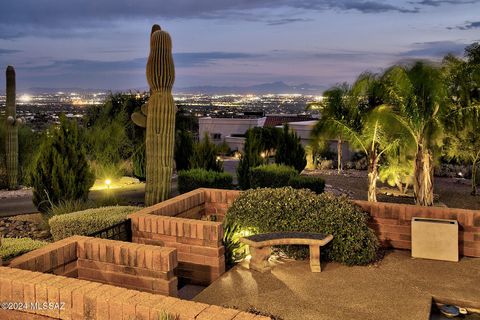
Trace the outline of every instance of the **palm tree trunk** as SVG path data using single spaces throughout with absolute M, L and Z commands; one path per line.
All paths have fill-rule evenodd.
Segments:
M 340 137 L 337 141 L 337 163 L 338 161 L 337 169 L 339 175 L 342 172 L 343 168 L 342 157 L 342 141 Z
M 378 175 L 377 160 L 376 154 L 377 153 L 373 152 L 372 153 L 367 156 L 369 156 L 368 175 L 368 201 L 371 202 L 377 202 L 376 195 L 376 184 Z
M 433 206 L 433 157 L 431 151 L 426 148 L 422 145 L 419 145 L 417 149 L 414 172 L 414 190 L 415 200 L 417 205 L 428 206 Z
M 472 175 L 471 179 L 472 187 L 471 195 L 475 196 L 477 193 L 477 163 L 475 160 L 472 165 Z

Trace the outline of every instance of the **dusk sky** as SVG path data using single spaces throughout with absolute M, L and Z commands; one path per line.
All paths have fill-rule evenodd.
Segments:
M 15 65 L 17 72 L 17 87 L 24 92 L 31 87 L 65 88 L 70 87 L 114 89 L 146 88 L 145 69 L 151 24 L 158 23 L 172 35 L 177 76 L 176 88 L 204 85 L 244 86 L 268 82 L 283 81 L 289 84 L 307 83 L 328 86 L 345 81 L 351 82 L 361 72 L 367 70 L 377 72 L 393 63 L 414 58 L 438 59 L 448 52 L 461 55 L 465 46 L 480 39 L 480 0 L 366 1 L 322 0 L 58 0 L 0 0 L 0 64 L 4 72 L 7 65 Z M 5 77 L 1 76 L 0 83 L 2 93 L 5 86 Z

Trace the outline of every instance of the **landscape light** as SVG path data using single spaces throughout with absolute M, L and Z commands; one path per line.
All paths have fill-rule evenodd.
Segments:
M 105 183 L 107 186 L 107 188 L 110 188 L 111 182 L 111 180 L 110 179 L 106 179 L 105 182 Z

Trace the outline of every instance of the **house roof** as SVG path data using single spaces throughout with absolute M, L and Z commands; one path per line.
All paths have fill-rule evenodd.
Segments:
M 316 120 L 318 120 L 313 118 L 309 115 L 267 115 L 266 120 L 264 124 L 264 127 L 273 127 L 283 125 L 286 123 L 295 122 L 299 122 Z

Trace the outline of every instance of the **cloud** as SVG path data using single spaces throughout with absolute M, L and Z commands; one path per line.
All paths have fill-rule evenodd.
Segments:
M 83 73 L 81 74 L 89 73 L 93 74 L 100 73 L 122 73 L 129 72 L 133 70 L 144 70 L 148 58 L 138 58 L 116 61 L 90 60 L 77 59 L 57 60 L 51 61 L 50 63 L 38 66 L 24 66 L 23 68 L 30 71 L 51 73 L 70 73 L 74 74 Z M 178 68 L 186 68 L 207 66 L 223 60 L 229 60 L 252 59 L 264 56 L 259 54 L 231 52 L 188 52 L 184 53 L 174 53 L 175 66 Z
M 348 0 L 212 0 L 161 0 L 144 0 L 140 1 L 122 0 L 52 0 L 48 1 L 28 0 L 17 0 L 13 1 L 3 1 L 0 13 L 0 39 L 9 39 L 34 35 L 47 35 L 65 37 L 85 34 L 90 29 L 100 28 L 105 29 L 117 23 L 135 20 L 194 19 L 213 19 L 262 20 L 271 25 L 276 25 L 301 21 L 300 17 L 284 16 L 278 16 L 277 9 L 291 11 L 297 14 L 315 11 L 335 10 L 354 11 L 365 13 L 401 12 L 399 13 L 417 12 L 416 8 L 409 8 L 379 0 L 360 1 Z M 255 10 L 264 10 L 268 11 L 267 17 Z
M 430 42 L 415 43 L 412 45 L 412 49 L 403 52 L 398 56 L 405 57 L 409 57 L 416 58 L 414 57 L 427 58 L 439 58 L 444 56 L 450 53 L 458 55 L 461 55 L 467 45 L 465 43 L 461 43 L 452 41 L 434 41 Z
M 261 57 L 264 55 L 248 53 L 228 52 L 192 52 L 190 53 L 175 53 L 174 56 L 175 63 L 177 67 L 190 67 L 205 66 L 219 61 L 220 60 L 230 60 L 249 59 Z
M 279 18 L 281 19 L 268 20 L 266 21 L 267 25 L 272 26 L 282 25 L 299 22 L 304 22 L 313 21 L 312 19 L 296 18 Z
M 21 52 L 21 50 L 16 50 L 6 49 L 0 48 L 0 55 L 6 54 L 10 54 L 17 53 Z
M 432 6 L 437 7 L 445 4 L 454 5 L 460 5 L 476 3 L 480 2 L 479 0 L 421 0 L 423 1 L 415 2 L 411 2 L 411 3 L 419 5 L 428 6 Z
M 465 30 L 470 30 L 480 28 L 480 21 L 470 22 L 467 21 L 464 25 L 452 27 L 448 27 L 446 28 L 450 30 L 454 29 Z

